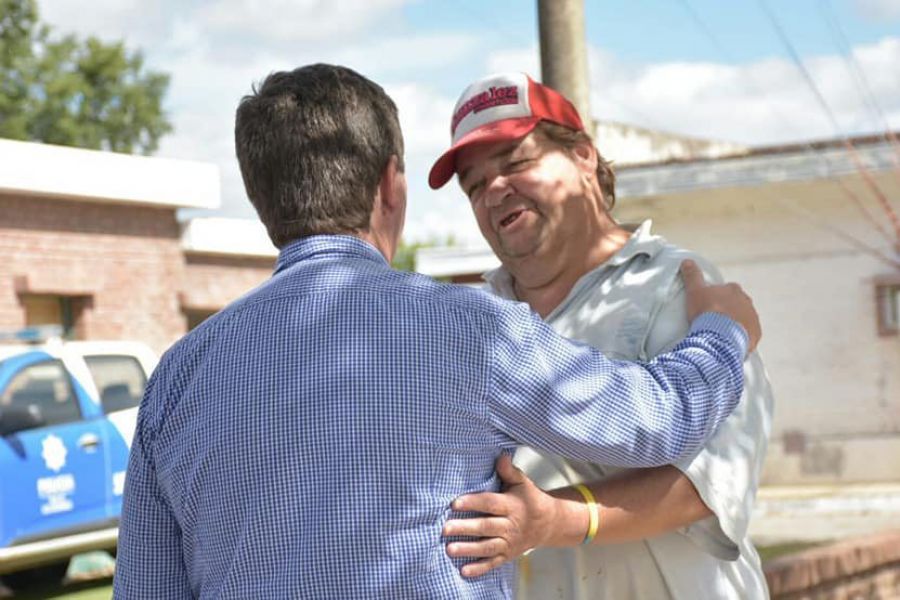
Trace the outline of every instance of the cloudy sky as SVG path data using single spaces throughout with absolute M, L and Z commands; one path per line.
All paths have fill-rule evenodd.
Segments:
M 449 143 L 449 115 L 460 91 L 475 78 L 501 70 L 526 71 L 540 78 L 535 0 L 92 0 L 89 11 L 81 0 L 38 0 L 43 19 L 59 31 L 124 40 L 131 49 L 141 49 L 150 67 L 172 74 L 166 107 L 176 130 L 161 143 L 160 156 L 216 162 L 222 173 L 222 216 L 253 217 L 253 212 L 244 195 L 233 151 L 233 114 L 240 97 L 268 73 L 318 61 L 344 64 L 381 83 L 398 103 L 406 139 L 410 202 L 407 240 L 453 236 L 464 242 L 479 240 L 466 201 L 453 184 L 433 193 L 424 182 L 431 162 Z M 589 46 L 593 117 L 688 135 L 760 145 L 883 130 L 886 121 L 896 130 L 900 125 L 900 0 L 767 0 L 838 120 L 838 132 L 818 106 L 757 0 L 586 0 L 586 27 Z M 845 39 L 876 99 L 876 108 L 866 102 L 842 52 Z M 840 22 L 839 34 L 829 23 Z

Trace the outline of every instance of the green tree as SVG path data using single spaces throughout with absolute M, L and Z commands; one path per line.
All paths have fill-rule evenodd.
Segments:
M 449 247 L 457 245 L 454 235 L 448 235 L 445 239 L 433 238 L 428 241 L 411 243 L 401 240 L 394 257 L 392 261 L 392 265 L 395 269 L 405 271 L 415 271 L 416 267 L 416 254 L 419 249 L 435 247 Z
M 0 0 L 0 136 L 26 140 L 27 130 L 27 107 L 29 103 L 28 79 L 24 74 L 34 69 L 30 59 L 32 55 L 32 40 L 43 35 L 37 25 L 37 12 L 32 3 L 9 0 Z
M 416 252 L 421 248 L 430 246 L 432 244 L 418 242 L 412 243 L 401 241 L 393 258 L 392 265 L 395 269 L 405 271 L 415 271 Z
M 0 137 L 121 152 L 150 154 L 158 148 L 159 139 L 173 129 L 162 108 L 162 101 L 169 84 L 169 75 L 145 70 L 141 52 L 128 52 L 122 42 L 105 43 L 92 36 L 83 41 L 72 34 L 54 39 L 49 27 L 40 23 L 35 0 L 0 0 Z

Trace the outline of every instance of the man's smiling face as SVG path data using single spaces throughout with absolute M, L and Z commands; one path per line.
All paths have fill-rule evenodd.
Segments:
M 581 245 L 588 243 L 585 233 L 588 222 L 596 212 L 596 208 L 588 198 L 585 176 L 594 172 L 588 151 L 573 150 L 569 152 L 548 141 L 539 131 L 519 140 L 475 145 L 461 149 L 455 160 L 461 187 L 469 198 L 481 232 L 501 261 L 517 263 L 532 257 L 539 258 L 548 254 L 577 252 Z

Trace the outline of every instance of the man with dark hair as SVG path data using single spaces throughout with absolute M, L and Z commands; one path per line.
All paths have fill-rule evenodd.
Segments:
M 389 268 L 405 222 L 406 188 L 396 107 L 381 88 L 346 67 L 314 65 L 271 75 L 238 108 L 235 143 L 248 194 L 280 252 L 272 278 L 192 331 L 167 352 L 148 384 L 138 419 L 126 484 L 115 584 L 116 598 L 509 598 L 514 574 L 511 565 L 477 580 L 466 579 L 444 551 L 441 531 L 451 500 L 466 491 L 498 489 L 493 462 L 522 442 L 576 459 L 634 466 L 663 464 L 695 448 L 733 408 L 742 385 L 741 359 L 759 338 L 759 325 L 750 300 L 736 286 L 706 287 L 695 267 L 684 272 L 691 295 L 692 334 L 672 352 L 646 365 L 613 362 L 589 347 L 570 343 L 554 333 L 523 305 Z
M 758 555 L 746 534 L 772 419 L 773 397 L 761 360 L 755 352 L 746 361 L 744 399 L 705 446 L 667 465 L 650 469 L 621 470 L 605 463 L 586 463 L 523 447 L 515 459 L 542 488 L 557 488 L 546 495 L 503 457 L 497 469 L 508 488 L 505 494 L 484 493 L 459 500 L 454 509 L 493 513 L 482 518 L 451 520 L 444 529 L 448 535 L 485 536 L 484 540 L 451 543 L 447 551 L 454 557 L 478 556 L 483 560 L 464 566 L 464 575 L 477 576 L 535 546 L 553 546 L 530 553 L 519 589 L 521 598 L 688 600 L 758 600 L 768 595 Z M 462 92 L 453 119 L 453 147 L 435 163 L 430 182 L 437 188 L 457 173 L 483 234 L 503 264 L 485 277 L 491 290 L 501 297 L 526 301 L 559 333 L 599 348 L 610 357 L 644 362 L 674 347 L 691 328 L 685 313 L 686 293 L 677 269 L 687 257 L 699 262 L 712 280 L 722 279 L 709 263 L 651 233 L 649 221 L 630 229 L 618 224 L 610 213 L 615 200 L 615 174 L 596 148 L 572 105 L 564 96 L 518 72 L 484 77 Z M 495 90 L 507 90 L 500 105 Z
M 392 159 L 396 162 L 394 172 L 403 173 L 403 141 L 395 105 L 380 87 L 348 70 L 317 68 L 307 68 L 300 79 L 295 72 L 270 74 L 260 91 L 243 99 L 238 110 L 235 128 L 236 149 L 247 194 L 277 248 L 281 248 L 293 240 L 312 235 L 341 233 L 350 234 L 368 229 L 374 201 L 373 195 L 385 168 Z

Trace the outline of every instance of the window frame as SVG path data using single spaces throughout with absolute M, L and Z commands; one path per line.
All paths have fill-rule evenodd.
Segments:
M 62 359 L 55 357 L 45 359 L 33 362 L 23 366 L 15 372 L 9 380 L 10 385 L 19 377 L 29 370 L 35 368 L 48 365 L 57 365 L 62 372 L 62 376 L 68 391 L 68 398 L 74 404 L 75 408 L 74 418 L 63 421 L 57 421 L 51 422 L 47 420 L 43 411 L 41 411 L 41 416 L 44 424 L 39 427 L 30 428 L 22 431 L 31 431 L 43 428 L 61 426 L 84 421 L 85 417 L 81 401 L 77 392 L 70 373 L 65 363 Z
M 878 336 L 885 337 L 900 335 L 900 273 L 881 276 L 875 278 L 875 294 Z

